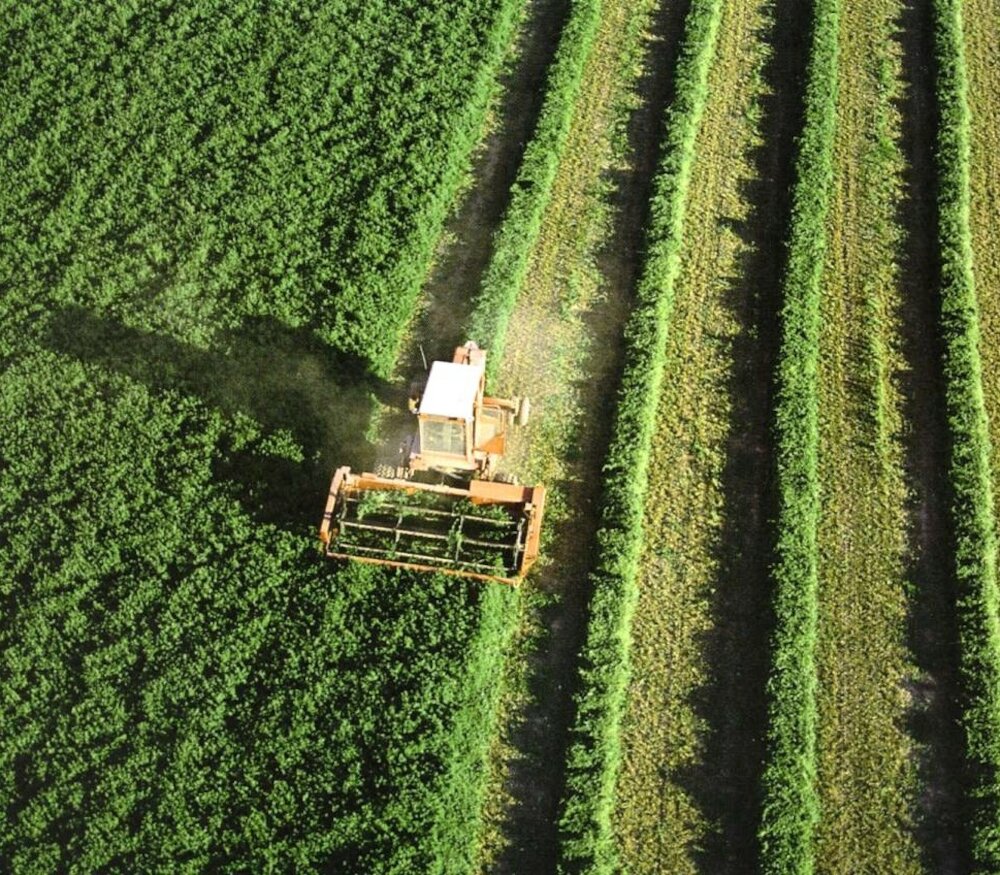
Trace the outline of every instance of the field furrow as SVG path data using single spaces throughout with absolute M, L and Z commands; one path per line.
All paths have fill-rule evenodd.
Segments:
M 799 112 L 796 86 L 805 56 L 792 37 L 804 24 L 796 4 L 749 1 L 725 6 L 692 173 L 689 209 L 668 343 L 664 387 L 657 413 L 644 515 L 645 541 L 637 582 L 639 593 L 633 624 L 632 672 L 622 739 L 624 754 L 614 815 L 621 859 L 631 872 L 745 871 L 755 852 L 758 768 L 763 756 L 764 682 L 767 672 L 769 474 L 769 382 L 776 346 L 776 319 L 793 137 Z
M 906 685 L 913 669 L 906 647 L 906 565 L 908 492 L 903 472 L 901 375 L 906 365 L 901 352 L 898 252 L 902 237 L 895 220 L 904 166 L 899 146 L 900 118 L 895 104 L 901 93 L 900 49 L 893 37 L 901 10 L 897 0 L 844 0 L 840 23 L 840 85 L 834 146 L 834 176 L 820 309 L 818 478 L 820 486 L 817 667 L 817 782 L 821 817 L 816 831 L 815 861 L 817 872 L 919 871 L 919 856 L 912 832 L 912 805 L 916 790 L 913 743 L 904 726 L 910 700 Z

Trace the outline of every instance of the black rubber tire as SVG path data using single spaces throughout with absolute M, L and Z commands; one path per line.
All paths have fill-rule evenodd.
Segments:
M 530 416 L 530 401 L 528 397 L 524 397 L 520 399 L 517 411 L 516 418 L 516 426 L 523 427 L 528 424 Z

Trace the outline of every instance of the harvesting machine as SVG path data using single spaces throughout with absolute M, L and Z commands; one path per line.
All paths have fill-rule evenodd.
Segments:
M 375 473 L 353 474 L 348 466 L 339 468 L 334 473 L 319 535 L 328 557 L 518 584 L 537 558 L 546 488 L 524 486 L 498 470 L 511 425 L 526 425 L 529 413 L 528 398 L 500 399 L 484 394 L 486 352 L 471 341 L 455 349 L 452 361 L 434 361 L 427 375 L 410 386 L 409 409 L 416 419 L 416 429 L 403 443 L 393 464 L 381 465 Z

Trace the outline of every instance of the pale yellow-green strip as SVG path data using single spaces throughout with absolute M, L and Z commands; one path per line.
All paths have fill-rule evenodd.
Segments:
M 709 98 L 698 139 L 691 186 L 682 263 L 668 343 L 668 358 L 651 459 L 644 553 L 638 582 L 639 598 L 633 621 L 632 674 L 623 734 L 624 760 L 617 791 L 616 830 L 622 862 L 631 873 L 695 873 L 694 852 L 711 827 L 683 785 L 679 773 L 702 762 L 705 731 L 691 698 L 708 679 L 701 640 L 712 625 L 711 588 L 718 571 L 714 558 L 723 521 L 722 479 L 727 441 L 733 424 L 728 394 L 733 342 L 742 331 L 729 296 L 747 249 L 731 226 L 748 218 L 751 207 L 742 191 L 754 174 L 750 153 L 759 143 L 753 107 L 761 95 L 760 73 L 767 51 L 762 35 L 768 31 L 770 2 L 749 0 L 725 5 L 716 58 L 709 79 Z
M 1000 4 L 995 0 L 966 0 L 963 13 L 968 77 L 968 101 L 972 117 L 971 156 L 971 228 L 973 236 L 974 265 L 981 329 L 981 353 L 985 396 L 993 446 L 994 494 L 1000 497 L 1000 390 Z
M 819 476 L 821 491 L 818 648 L 818 788 L 822 814 L 816 834 L 815 859 L 817 873 L 891 872 L 895 875 L 921 871 L 911 825 L 916 783 L 912 743 L 904 731 L 908 702 L 904 684 L 911 670 L 905 645 L 907 610 L 904 579 L 907 493 L 902 468 L 900 375 L 903 369 L 897 313 L 901 304 L 897 260 L 901 234 L 895 223 L 904 163 L 897 143 L 901 121 L 894 105 L 902 90 L 900 49 L 892 38 L 902 5 L 894 0 L 844 0 L 840 32 L 841 81 L 835 142 L 835 176 L 821 307 Z

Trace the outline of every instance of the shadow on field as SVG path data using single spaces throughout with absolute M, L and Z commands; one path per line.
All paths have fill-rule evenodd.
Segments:
M 237 329 L 218 332 L 209 351 L 168 336 L 132 328 L 79 307 L 67 307 L 53 314 L 46 342 L 55 351 L 120 372 L 158 392 L 171 391 L 193 396 L 229 417 L 241 412 L 258 423 L 264 437 L 286 431 L 303 450 L 304 459 L 299 463 L 249 447 L 237 449 L 222 445 L 216 475 L 237 483 L 241 500 L 256 519 L 301 531 L 303 527 L 318 523 L 333 467 L 344 464 L 357 468 L 372 466 L 375 448 L 364 437 L 376 398 L 388 404 L 402 403 L 399 390 L 371 374 L 363 359 L 337 353 L 304 328 L 293 328 L 272 317 L 250 317 Z
M 910 425 L 904 436 L 906 470 L 910 488 L 910 533 L 908 578 L 911 584 L 909 643 L 917 672 L 907 685 L 911 700 L 906 728 L 916 741 L 920 793 L 915 802 L 915 833 L 923 851 L 925 870 L 948 875 L 973 870 L 963 802 L 963 739 L 961 723 L 955 542 L 949 511 L 953 496 L 948 475 L 949 449 L 943 338 L 941 334 L 941 279 L 937 245 L 938 211 L 934 152 L 939 121 L 934 92 L 934 15 L 929 0 L 905 0 L 896 38 L 901 48 L 906 92 L 899 104 L 903 124 L 901 145 L 907 164 L 904 195 L 899 204 L 898 223 L 905 231 L 900 267 L 900 284 L 904 293 L 900 319 L 902 347 L 909 368 L 900 377 L 906 420 Z

